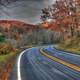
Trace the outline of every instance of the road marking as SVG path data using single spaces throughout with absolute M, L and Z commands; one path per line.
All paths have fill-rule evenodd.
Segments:
M 31 49 L 30 47 L 29 49 L 27 49 L 20 53 L 17 63 L 17 80 L 22 80 L 21 76 L 20 65 L 21 58 L 23 54 L 27 51 Z
M 80 66 L 77 66 L 73 64 L 69 63 L 58 58 L 50 55 L 44 51 L 42 50 L 44 49 L 40 49 L 41 54 L 42 54 L 50 59 L 55 61 L 68 67 L 76 71 L 80 72 Z

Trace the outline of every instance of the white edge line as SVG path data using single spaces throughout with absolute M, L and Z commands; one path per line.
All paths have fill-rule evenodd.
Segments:
M 20 64 L 21 58 L 22 56 L 26 51 L 32 49 L 30 48 L 28 49 L 27 49 L 20 53 L 19 58 L 18 56 L 17 67 L 17 80 L 22 80 L 21 77 Z

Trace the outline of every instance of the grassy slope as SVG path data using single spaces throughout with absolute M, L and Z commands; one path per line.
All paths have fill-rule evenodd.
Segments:
M 3 63 L 1 62 L 5 63 L 7 59 L 8 59 L 16 55 L 16 53 L 14 52 L 9 53 L 11 54 L 4 55 L 0 55 L 0 62 Z
M 69 39 L 59 44 L 58 48 L 63 50 L 71 52 L 76 54 L 80 54 L 80 38 L 71 38 L 73 39 Z
M 17 55 L 18 51 L 16 51 L 12 52 L 14 51 L 10 52 L 9 54 L 4 55 L 0 55 L 0 79 L 3 80 L 1 78 L 4 74 L 5 72 L 3 71 L 8 70 L 6 68 L 8 64 L 10 64 L 14 63 L 15 58 Z M 13 60 L 12 61 L 12 59 L 13 59 Z

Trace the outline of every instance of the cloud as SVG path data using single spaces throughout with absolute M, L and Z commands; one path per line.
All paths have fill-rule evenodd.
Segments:
M 11 3 L 8 5 L 6 6 L 8 7 L 0 6 L 1 10 L 0 8 L 0 19 L 13 19 L 24 20 L 24 21 L 32 23 L 39 22 L 40 20 L 41 9 L 51 4 L 52 2 L 52 0 L 22 0 L 24 1 L 20 0 L 15 1 L 17 2 Z

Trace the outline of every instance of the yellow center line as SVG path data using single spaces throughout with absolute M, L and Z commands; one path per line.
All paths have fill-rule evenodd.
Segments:
M 75 65 L 67 62 L 55 57 L 48 54 L 44 51 L 41 49 L 40 50 L 41 54 L 42 54 L 50 59 L 55 61 L 68 67 L 76 71 L 80 72 L 80 66 Z

